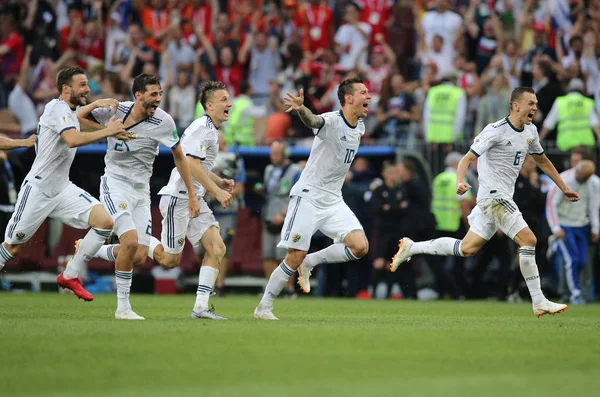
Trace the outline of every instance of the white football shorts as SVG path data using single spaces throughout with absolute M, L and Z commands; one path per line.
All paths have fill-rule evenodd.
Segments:
M 486 198 L 479 201 L 468 217 L 470 230 L 486 240 L 490 240 L 499 229 L 513 240 L 519 232 L 528 226 L 523 218 L 522 214 L 513 200 L 498 198 Z
M 288 205 L 288 209 L 281 233 L 281 239 L 277 246 L 281 248 L 290 248 L 305 251 L 309 251 L 312 235 L 318 230 L 327 236 L 333 239 L 335 243 L 342 242 L 348 233 L 354 230 L 363 230 L 362 226 L 352 211 L 343 200 L 333 205 L 326 208 L 321 208 L 314 205 L 305 197 L 297 196 L 292 196 Z
M 75 228 L 82 229 L 89 229 L 89 216 L 93 207 L 101 204 L 98 200 L 82 189 L 69 181 L 68 187 L 54 197 L 49 197 L 40 190 L 36 182 L 26 180 L 21 187 L 17 199 L 14 211 L 6 228 L 5 241 L 9 244 L 22 244 L 28 241 L 35 233 L 43 222 L 49 217 L 60 221 Z
M 100 200 L 106 210 L 113 219 L 115 224 L 114 229 L 115 234 L 120 238 L 124 233 L 132 230 L 136 230 L 138 235 L 138 243 L 149 247 L 152 233 L 151 205 L 149 184 L 133 184 L 105 175 L 101 177 L 100 192 Z
M 164 248 L 165 252 L 172 254 L 178 254 L 182 252 L 184 247 L 186 236 L 193 246 L 197 245 L 206 231 L 213 226 L 218 228 L 219 224 L 214 216 L 212 211 L 202 197 L 198 199 L 200 206 L 200 215 L 195 218 L 190 218 L 188 204 L 188 200 L 168 195 L 163 195 L 160 200 L 159 207 L 161 214 L 163 218 L 162 223 L 161 242 Z

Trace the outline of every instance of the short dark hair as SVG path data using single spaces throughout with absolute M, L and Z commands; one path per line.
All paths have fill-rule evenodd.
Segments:
M 544 59 L 536 61 L 538 62 L 538 66 L 544 75 L 545 77 L 549 77 L 552 75 L 553 71 L 552 63 L 545 59 Z
M 134 97 L 137 92 L 143 93 L 142 94 L 146 92 L 147 85 L 156 85 L 160 86 L 160 80 L 155 76 L 146 73 L 142 73 L 136 77 L 133 82 L 132 91 L 132 95 L 133 93 Z
M 571 154 L 577 154 L 581 155 L 583 161 L 584 160 L 591 160 L 591 156 L 589 150 L 584 146 L 576 146 L 578 147 L 574 147 L 571 151 Z
M 583 37 L 579 35 L 575 35 L 569 39 L 569 46 L 571 46 L 577 42 L 579 42 L 583 44 Z
M 242 94 L 248 94 L 252 88 L 250 84 L 247 80 L 242 80 L 240 83 L 239 92 Z
M 520 100 L 524 93 L 529 92 L 527 93 L 535 94 L 535 91 L 530 87 L 516 87 L 512 92 L 510 98 L 510 103 L 512 107 L 512 103 L 517 101 Z
M 59 95 L 62 94 L 62 86 L 66 84 L 66 85 L 70 85 L 72 81 L 73 76 L 81 74 L 85 75 L 85 71 L 80 67 L 69 67 L 61 69 L 58 73 L 56 81 L 57 88 Z
M 337 95 L 340 102 L 341 106 L 345 106 L 345 95 L 351 95 L 354 93 L 354 89 L 353 84 L 364 84 L 363 78 L 362 80 L 359 76 L 343 80 L 340 84 L 337 93 Z
M 416 171 L 416 167 L 413 161 L 405 159 L 399 163 L 403 165 L 405 169 L 411 173 L 411 175 L 415 175 Z
M 199 100 L 204 109 L 206 108 L 206 104 L 212 96 L 214 92 L 219 90 L 223 90 L 227 91 L 227 87 L 224 83 L 217 81 L 207 81 L 202 83 L 200 89 Z

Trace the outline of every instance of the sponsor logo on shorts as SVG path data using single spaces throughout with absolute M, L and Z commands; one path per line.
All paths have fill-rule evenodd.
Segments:
M 25 233 L 21 232 L 19 232 L 16 234 L 16 238 L 19 240 L 23 240 L 25 237 Z
M 127 210 L 128 208 L 128 204 L 124 202 L 123 202 L 119 204 L 119 208 L 122 210 Z
M 292 236 L 292 242 L 296 243 L 300 241 L 301 237 L 301 235 L 297 233 L 294 233 Z
M 177 242 L 179 246 L 183 246 L 185 240 L 183 239 L 185 238 L 179 238 L 177 241 Z

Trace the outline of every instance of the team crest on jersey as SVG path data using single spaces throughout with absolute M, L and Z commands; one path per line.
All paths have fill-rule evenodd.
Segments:
M 135 139 L 137 138 L 137 134 L 134 132 L 128 132 L 127 134 L 130 139 Z
M 25 237 L 25 233 L 21 232 L 18 232 L 16 235 L 17 240 L 23 240 Z
M 531 145 L 533 142 L 533 138 L 531 138 L 527 139 L 527 145 Z
M 179 246 L 183 246 L 185 240 L 183 239 L 185 238 L 179 238 L 177 242 Z
M 292 236 L 292 242 L 297 243 L 300 241 L 301 237 L 301 235 L 297 233 L 294 233 Z
M 122 210 L 127 210 L 128 208 L 128 204 L 124 202 L 123 202 L 119 204 L 119 208 Z

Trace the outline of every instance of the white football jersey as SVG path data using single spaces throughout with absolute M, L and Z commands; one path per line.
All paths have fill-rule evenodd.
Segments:
M 181 146 L 185 155 L 201 160 L 204 171 L 209 175 L 214 164 L 218 153 L 218 130 L 213 123 L 210 116 L 204 115 L 193 122 L 184 132 L 181 139 Z M 159 191 L 158 195 L 170 195 L 176 197 L 188 199 L 188 192 L 186 186 L 176 167 L 172 171 L 168 184 Z M 203 197 L 206 191 L 203 185 L 194 178 L 193 179 L 194 188 L 198 197 Z
M 359 119 L 357 125 L 353 127 L 347 121 L 341 111 L 330 112 L 320 115 L 326 121 L 322 128 L 313 130 L 315 136 L 307 163 L 298 181 L 291 190 L 291 195 L 305 197 L 314 205 L 321 208 L 330 206 L 342 200 L 341 190 L 347 173 L 358 150 L 361 138 L 365 132 L 365 126 L 363 120 Z
M 161 144 L 173 149 L 180 143 L 175 123 L 170 115 L 158 107 L 154 116 L 145 119 L 125 129 L 130 135 L 130 141 L 123 141 L 110 136 L 107 140 L 108 146 L 105 161 L 105 174 L 111 177 L 133 183 L 148 183 L 151 177 L 154 160 Z M 126 121 L 133 108 L 134 102 L 119 102 L 116 114 L 105 108 L 94 109 L 92 115 L 98 123 L 106 125 L 113 114 L 117 118 Z
M 487 125 L 484 129 L 475 139 L 470 151 L 478 157 L 478 170 L 479 188 L 477 196 L 477 200 L 485 198 L 496 198 L 513 199 L 515 183 L 522 167 L 523 162 L 527 154 L 543 154 L 544 151 L 540 143 L 537 129 L 534 124 L 524 125 L 523 130 L 518 130 L 505 118 L 495 123 Z
M 69 129 L 81 130 L 76 109 L 71 109 L 67 103 L 59 98 L 51 100 L 46 106 L 43 113 L 39 120 L 36 145 L 36 157 L 26 179 L 32 182 L 37 181 L 41 191 L 53 198 L 66 188 L 69 183 L 69 172 L 77 150 L 76 148 L 69 148 L 61 136 L 63 132 Z

